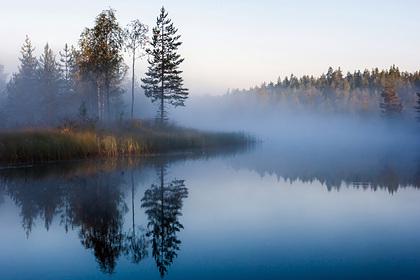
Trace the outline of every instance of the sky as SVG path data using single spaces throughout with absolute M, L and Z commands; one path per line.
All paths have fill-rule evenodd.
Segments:
M 4 64 L 8 74 L 17 70 L 19 51 L 26 35 L 30 36 L 38 56 L 47 41 L 57 53 L 67 43 L 76 45 L 83 28 L 92 26 L 95 16 L 104 9 L 111 7 L 116 10 L 119 21 L 124 26 L 133 19 L 139 19 L 151 27 L 155 24 L 160 7 L 164 5 L 182 37 L 183 44 L 179 52 L 186 58 L 183 67 L 185 83 L 192 94 L 207 94 L 216 95 L 225 93 L 228 88 L 248 88 L 266 81 L 276 81 L 279 76 L 311 74 L 318 75 L 326 71 L 329 66 L 340 67 L 345 71 L 377 67 L 386 68 L 395 64 L 405 71 L 420 71 L 420 0 L 397 1 L 377 0 L 330 1 L 236 0 L 170 0 L 166 1 L 152 0 L 101 1 L 97 0 L 74 0 L 70 1 L 50 0 L 0 0 L 0 64 Z M 137 77 L 142 77 L 147 63 L 143 60 L 138 63 Z

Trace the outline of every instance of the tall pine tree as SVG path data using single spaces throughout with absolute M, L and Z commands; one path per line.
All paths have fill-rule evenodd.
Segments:
M 158 118 L 162 124 L 167 118 L 166 104 L 176 106 L 184 106 L 185 101 L 188 96 L 188 89 L 184 88 L 183 83 L 182 72 L 179 68 L 184 59 L 177 53 L 179 46 L 183 43 L 179 41 L 180 37 L 177 33 L 178 29 L 176 29 L 171 21 L 168 17 L 168 14 L 162 6 L 159 17 L 157 19 L 156 25 L 153 29 L 151 48 L 146 50 L 149 57 L 148 61 L 149 65 L 146 73 L 146 77 L 142 79 L 143 83 L 142 87 L 145 91 L 145 95 L 150 98 L 154 102 L 159 101 Z
M 40 115 L 38 111 L 41 106 L 38 94 L 38 84 L 37 75 L 38 61 L 34 54 L 34 49 L 28 36 L 26 36 L 25 42 L 21 49 L 20 66 L 19 64 L 18 72 L 13 75 L 7 86 L 8 100 L 8 115 L 14 120 L 15 124 L 34 123 L 40 120 Z
M 47 43 L 39 60 L 39 67 L 37 72 L 38 76 L 40 99 L 42 103 L 42 119 L 44 123 L 50 124 L 56 121 L 57 114 L 58 100 L 57 100 L 60 87 L 60 79 L 61 77 L 60 68 L 55 55 Z
M 383 99 L 382 103 L 380 105 L 381 110 L 383 115 L 390 118 L 399 116 L 402 111 L 403 108 L 400 100 L 397 93 L 396 86 L 396 82 L 394 76 L 395 75 L 389 74 L 385 81 L 385 83 L 381 96 Z
M 6 86 L 6 80 L 7 76 L 5 72 L 4 71 L 4 66 L 0 64 L 0 98 L 3 97 L 3 91 L 5 90 Z
M 62 78 L 61 93 L 67 95 L 73 92 L 74 90 L 73 86 L 75 73 L 76 69 L 75 60 L 75 55 L 76 51 L 75 51 L 74 47 L 70 47 L 66 43 L 63 50 L 59 52 L 60 58 L 60 69 Z

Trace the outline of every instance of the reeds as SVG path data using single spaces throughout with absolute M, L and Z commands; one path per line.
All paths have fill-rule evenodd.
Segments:
M 119 126 L 86 130 L 68 129 L 41 129 L 0 132 L 0 163 L 6 164 L 27 163 L 91 158 L 96 157 L 116 157 L 153 154 L 222 147 L 245 144 L 253 140 L 243 134 L 237 133 L 220 133 L 202 132 L 197 130 L 181 128 L 173 126 L 159 126 L 141 122 L 131 122 Z

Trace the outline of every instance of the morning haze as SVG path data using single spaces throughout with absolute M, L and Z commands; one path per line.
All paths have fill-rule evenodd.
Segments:
M 106 280 L 151 279 L 251 279 L 420 279 L 420 111 L 420 38 L 418 34 L 420 4 L 416 1 L 127 1 L 3 1 L 0 6 L 0 105 L 0 269 L 0 279 L 97 279 Z
M 188 58 L 184 64 L 185 77 L 191 88 L 193 94 L 224 94 L 228 88 L 248 88 L 264 81 L 276 81 L 278 76 L 312 74 L 319 74 L 326 71 L 329 66 L 340 67 L 345 71 L 377 67 L 385 68 L 397 63 L 402 70 L 417 71 L 418 59 L 415 55 L 420 46 L 420 38 L 415 35 L 420 22 L 417 12 L 420 8 L 419 1 L 405 1 L 403 6 L 394 1 L 317 1 L 219 1 L 84 1 L 76 0 L 70 5 L 65 1 L 2 1 L 0 16 L 3 23 L 0 28 L 0 36 L 8 39 L 1 49 L 0 56 L 0 63 L 5 65 L 8 73 L 14 72 L 17 68 L 19 49 L 26 35 L 30 35 L 39 55 L 45 43 L 49 42 L 56 52 L 66 44 L 77 44 L 81 29 L 92 24 L 92 19 L 103 9 L 109 7 L 116 9 L 119 20 L 124 25 L 140 14 L 143 22 L 151 26 L 155 19 L 155 11 L 164 5 L 170 10 L 174 20 L 182 29 L 182 35 L 185 43 L 181 49 Z M 140 75 L 144 70 L 144 62 L 138 66 Z M 15 13 L 19 13 L 18 21 Z

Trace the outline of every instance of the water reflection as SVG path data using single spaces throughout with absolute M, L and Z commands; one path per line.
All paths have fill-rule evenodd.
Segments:
M 0 171 L 0 203 L 8 196 L 18 208 L 22 227 L 28 239 L 33 229 L 39 222 L 49 231 L 54 221 L 67 232 L 76 232 L 82 246 L 94 256 L 100 270 L 107 275 L 115 272 L 120 259 L 127 259 L 132 263 L 141 265 L 150 256 L 160 276 L 164 277 L 182 249 L 180 234 L 184 227 L 181 221 L 183 206 L 189 195 L 186 179 L 174 177 L 171 170 L 175 162 L 197 157 L 193 156 L 180 155 L 168 158 L 160 157 L 141 159 L 70 163 L 4 170 Z M 249 169 L 262 174 L 272 174 L 291 182 L 299 181 L 306 182 L 320 181 L 330 189 L 340 190 L 343 183 L 351 187 L 376 189 L 385 188 L 391 193 L 408 186 L 420 187 L 420 164 L 415 153 L 400 158 L 369 155 L 365 158 L 350 153 L 340 158 L 332 154 L 325 153 L 321 156 L 311 153 L 298 153 L 291 150 L 266 150 L 262 149 L 240 154 L 228 158 L 231 165 L 238 169 Z
M 131 189 L 131 201 L 132 223 L 132 227 L 126 238 L 125 249 L 124 254 L 130 258 L 132 263 L 137 264 L 142 260 L 148 256 L 148 252 L 147 250 L 149 241 L 146 238 L 144 230 L 140 225 L 136 229 L 135 220 L 135 186 L 134 171 L 132 170 L 130 171 Z
M 153 184 L 146 191 L 142 200 L 142 207 L 144 208 L 148 218 L 148 228 L 147 235 L 151 240 L 152 254 L 160 273 L 162 277 L 166 274 L 168 268 L 172 263 L 177 254 L 177 252 L 180 248 L 181 241 L 178 239 L 177 234 L 183 227 L 178 218 L 181 214 L 183 199 L 187 198 L 188 194 L 188 190 L 185 186 L 185 180 L 175 179 L 168 183 L 165 180 L 166 172 L 167 167 L 162 163 L 158 168 L 159 184 Z
M 344 186 L 374 190 L 385 189 L 390 193 L 396 192 L 399 188 L 410 187 L 420 188 L 420 149 L 404 149 L 404 147 L 393 147 L 388 149 L 371 147 L 347 146 L 340 149 L 335 149 L 328 146 L 319 145 L 297 146 L 290 145 L 286 146 L 266 144 L 250 152 L 233 159 L 231 163 L 234 168 L 252 170 L 263 176 L 267 174 L 274 174 L 279 179 L 283 179 L 291 183 L 298 182 L 308 183 L 319 182 L 326 186 L 328 190 L 339 190 Z
M 10 197 L 19 208 L 22 225 L 28 239 L 37 219 L 42 221 L 47 231 L 54 219 L 59 219 L 59 224 L 64 227 L 65 231 L 77 230 L 82 245 L 93 253 L 102 272 L 112 274 L 115 270 L 118 259 L 123 255 L 127 256 L 133 263 L 139 263 L 148 256 L 148 250 L 150 250 L 160 274 L 164 276 L 176 256 L 181 244 L 177 234 L 183 227 L 179 220 L 181 214 L 183 199 L 187 198 L 188 192 L 184 179 L 174 179 L 167 182 L 168 159 L 159 158 L 142 162 L 119 162 L 83 163 L 84 168 L 71 166 L 62 173 L 45 172 L 44 166 L 11 170 L 2 172 L 1 192 Z M 140 201 L 135 201 L 135 192 L 140 183 L 136 181 L 136 173 L 141 172 L 147 167 L 156 170 L 157 180 L 146 189 Z M 129 230 L 124 230 L 124 216 L 129 210 L 124 197 L 128 184 L 130 188 L 132 220 Z M 147 221 L 142 225 L 137 226 L 135 222 L 136 204 L 140 205 L 147 217 Z

